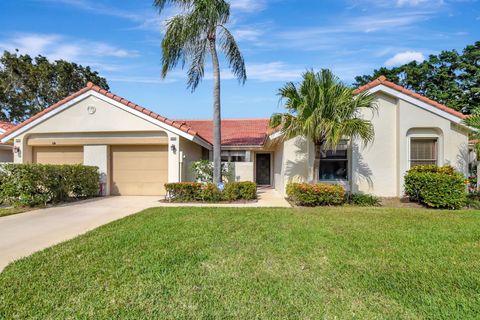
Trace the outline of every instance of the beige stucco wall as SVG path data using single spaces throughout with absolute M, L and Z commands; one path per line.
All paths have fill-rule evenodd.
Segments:
M 385 197 L 398 197 L 403 196 L 404 175 L 409 168 L 409 146 L 410 138 L 419 136 L 428 137 L 433 136 L 437 137 L 439 142 L 438 153 L 439 165 L 450 164 L 463 173 L 468 174 L 468 133 L 465 129 L 438 115 L 398 98 L 380 92 L 376 94 L 377 111 L 373 114 L 369 111 L 362 114 L 364 118 L 372 121 L 375 131 L 375 138 L 373 142 L 365 146 L 359 141 L 352 141 L 349 156 L 349 181 L 332 183 L 340 183 L 354 192 L 363 192 Z M 314 168 L 315 149 L 313 143 L 301 138 L 296 138 L 278 144 L 275 151 L 274 174 L 274 183 L 277 190 L 284 194 L 286 184 L 291 181 L 318 182 Z
M 367 193 L 374 193 L 380 196 L 396 196 L 397 192 L 397 130 L 396 126 L 397 118 L 397 102 L 395 98 L 382 94 L 380 94 L 376 100 L 377 108 L 377 112 L 364 111 L 363 116 L 364 118 L 372 121 L 375 132 L 375 137 L 373 142 L 365 146 L 359 141 L 352 141 L 351 179 L 350 184 L 353 192 L 361 191 Z
M 162 143 L 167 143 L 175 146 L 175 152 L 171 151 L 169 146 L 168 161 L 168 182 L 175 182 L 180 181 L 180 172 L 179 168 L 180 156 L 180 136 L 138 116 L 107 102 L 109 98 L 101 99 L 90 95 L 33 127 L 14 139 L 14 144 L 21 150 L 14 155 L 14 163 L 32 163 L 32 147 L 28 145 L 29 137 L 45 136 L 62 139 L 68 139 L 73 137 L 86 137 L 115 138 L 115 133 L 122 135 L 127 142 L 131 138 L 137 139 L 142 136 L 159 137 L 166 136 Z M 105 170 L 105 161 L 108 161 L 109 153 L 108 148 L 97 148 L 95 152 L 85 152 L 85 163 L 98 166 Z M 94 106 L 96 111 L 92 114 L 87 109 Z M 85 140 L 85 145 L 91 144 L 91 140 Z M 81 143 L 77 138 L 75 143 Z M 107 177 L 107 182 L 111 179 Z
M 181 167 L 181 181 L 190 182 L 195 181 L 195 174 L 192 169 L 192 163 L 202 159 L 202 147 L 199 145 L 180 136 Z
M 285 186 L 290 182 L 305 182 L 309 183 L 314 182 L 313 168 L 315 155 L 314 153 L 315 147 L 313 143 L 302 137 L 298 137 L 279 143 L 274 154 L 274 184 L 276 189 L 283 194 L 285 193 Z
M 448 120 L 404 100 L 381 93 L 377 93 L 377 100 L 378 112 L 373 116 L 364 112 L 364 118 L 372 120 L 375 130 L 375 140 L 365 147 L 359 141 L 354 141 L 352 153 L 352 190 L 388 197 L 397 197 L 403 195 L 404 176 L 409 167 L 409 155 L 410 137 L 437 137 L 439 142 L 438 151 L 439 165 L 450 164 L 466 174 L 468 170 L 468 132 Z
M 254 173 L 254 162 L 249 161 L 251 162 L 241 162 L 231 163 L 230 165 L 232 166 L 234 179 L 238 182 L 249 181 L 253 181 L 255 180 Z

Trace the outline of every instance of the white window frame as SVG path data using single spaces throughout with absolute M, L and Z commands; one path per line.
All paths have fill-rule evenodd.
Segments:
M 444 162 L 443 149 L 443 140 L 441 135 L 440 134 L 428 133 L 414 133 L 408 135 L 407 144 L 407 170 L 411 170 L 411 140 L 414 139 L 436 139 L 437 141 L 437 166 L 443 166 Z

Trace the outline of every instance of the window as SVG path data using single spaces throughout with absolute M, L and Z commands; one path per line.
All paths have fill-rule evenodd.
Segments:
M 222 151 L 221 154 L 221 161 L 224 162 L 247 162 L 246 151 Z
M 348 180 L 348 140 L 342 140 L 336 149 L 326 149 L 320 150 L 320 157 L 319 180 Z
M 437 138 L 412 138 L 410 141 L 410 167 L 413 167 L 417 165 L 437 165 Z

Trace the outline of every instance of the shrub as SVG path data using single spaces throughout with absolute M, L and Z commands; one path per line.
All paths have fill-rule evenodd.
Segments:
M 53 165 L 31 164 L 4 164 L 0 166 L 0 198 L 2 202 L 16 206 L 28 206 L 45 205 L 48 203 L 58 203 L 73 198 L 87 198 L 97 196 L 99 191 L 99 187 L 100 175 L 97 167 L 78 165 Z
M 343 187 L 339 185 L 327 184 L 317 184 L 295 183 L 291 183 L 287 185 L 287 194 L 290 200 L 297 205 L 306 206 L 337 205 L 343 204 L 345 199 L 345 191 Z
M 193 202 L 197 201 L 212 202 L 246 200 L 252 200 L 257 198 L 256 191 L 257 185 L 253 182 L 238 182 L 226 183 L 223 192 L 218 189 L 216 185 L 211 183 L 205 184 L 189 182 L 185 182 L 181 183 L 172 183 L 164 184 L 167 192 L 167 199 L 174 202 Z
M 219 202 L 223 200 L 223 196 L 222 191 L 219 190 L 215 184 L 211 183 L 210 183 L 203 186 L 200 193 L 200 197 L 203 202 Z
M 188 182 L 181 183 L 169 183 L 165 184 L 165 188 L 167 193 L 167 197 L 170 201 L 181 202 L 190 202 L 194 201 L 199 200 L 202 184 L 198 183 Z
M 468 208 L 473 209 L 480 209 L 480 194 L 476 192 L 468 195 L 467 202 L 467 204 Z
M 256 183 L 252 182 L 232 182 L 226 184 L 223 192 L 225 200 L 229 201 L 246 200 L 253 200 L 257 198 L 257 187 Z
M 460 209 L 467 203 L 467 194 L 466 190 L 465 177 L 450 166 L 441 167 L 431 166 L 416 166 L 407 172 L 405 176 L 405 193 L 412 201 L 416 201 L 432 208 Z
M 347 199 L 346 200 L 349 204 L 357 206 L 379 206 L 380 204 L 380 199 L 377 197 L 373 195 L 361 193 L 351 193 L 347 195 Z

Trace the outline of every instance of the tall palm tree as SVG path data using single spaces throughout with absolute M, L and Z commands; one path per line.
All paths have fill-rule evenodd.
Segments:
M 374 129 L 371 121 L 362 118 L 360 114 L 361 110 L 368 110 L 375 111 L 377 107 L 374 101 L 374 96 L 365 92 L 355 95 L 353 90 L 342 82 L 329 70 L 325 69 L 319 72 L 308 71 L 302 75 L 302 82 L 297 85 L 293 82 L 289 82 L 279 90 L 278 94 L 283 101 L 287 112 L 273 114 L 270 120 L 270 127 L 275 128 L 279 127 L 283 134 L 283 139 L 289 139 L 300 136 L 313 140 L 316 146 L 316 166 L 319 161 L 320 149 L 325 147 L 335 149 L 343 138 L 359 138 L 366 144 L 372 141 L 374 137 Z
M 182 67 L 189 63 L 188 78 L 188 86 L 193 92 L 204 77 L 205 59 L 208 51 L 210 55 L 213 69 L 213 140 L 214 183 L 221 183 L 221 112 L 220 89 L 220 70 L 217 45 L 227 58 L 230 69 L 242 85 L 247 80 L 244 59 L 232 34 L 226 27 L 230 17 L 230 4 L 224 0 L 154 0 L 154 5 L 161 13 L 168 2 L 181 10 L 181 14 L 175 16 L 168 21 L 165 35 L 162 41 L 162 78 L 166 77 L 168 72 L 174 68 L 180 63 Z

